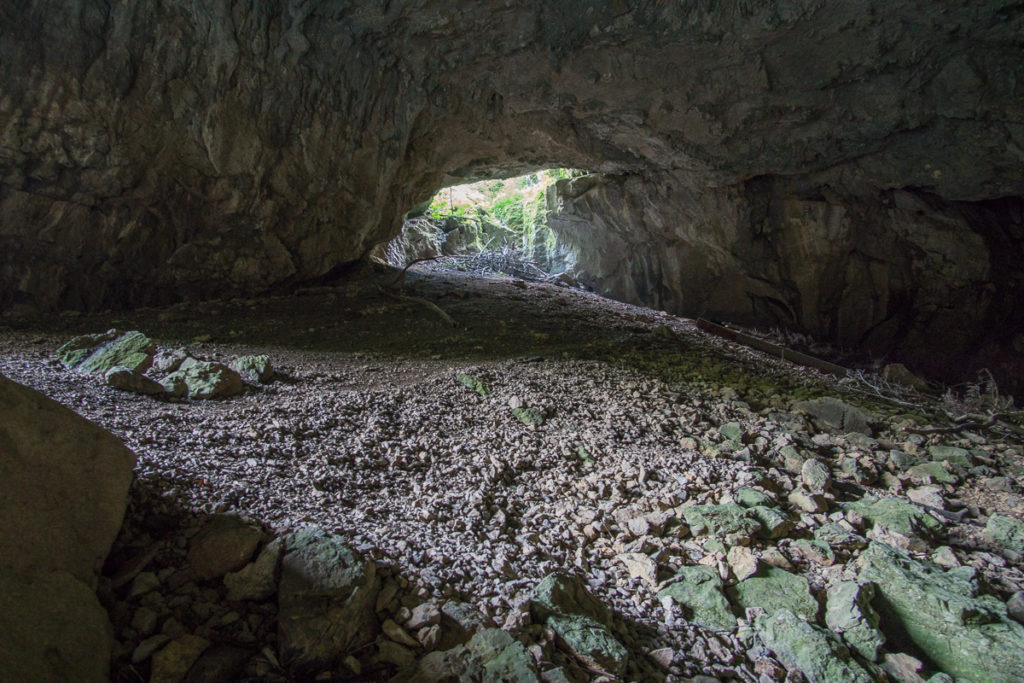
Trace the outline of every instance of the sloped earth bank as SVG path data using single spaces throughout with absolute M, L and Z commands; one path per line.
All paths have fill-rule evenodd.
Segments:
M 804 676 L 807 680 L 925 680 L 943 669 L 963 680 L 994 680 L 1015 670 L 1024 635 L 1021 625 L 1024 543 L 1021 434 L 1010 419 L 976 431 L 927 432 L 950 424 L 937 402 L 916 395 L 888 401 L 857 380 L 828 378 L 700 333 L 691 322 L 553 284 L 409 271 L 404 292 L 433 302 L 457 321 L 455 328 L 421 301 L 393 298 L 378 289 L 395 275 L 371 273 L 350 282 L 278 298 L 213 302 L 116 314 L 10 321 L 0 331 L 0 373 L 44 392 L 123 438 L 139 457 L 127 519 L 107 566 L 103 591 L 119 643 L 114 669 L 115 680 L 382 680 L 433 680 L 445 661 L 465 676 L 557 680 L 681 680 L 700 675 L 748 681 Z M 268 354 L 278 379 L 222 401 L 176 402 L 115 390 L 96 377 L 67 371 L 54 354 L 72 335 L 114 328 L 143 331 L 163 350 L 183 347 L 198 358 L 226 362 L 244 354 Z M 355 614 L 340 609 L 345 629 L 296 597 L 308 594 L 317 542 L 376 599 Z M 301 634 L 317 628 L 338 650 L 321 657 Z M 504 629 L 525 646 L 489 630 L 445 656 L 426 653 L 450 649 L 487 625 Z

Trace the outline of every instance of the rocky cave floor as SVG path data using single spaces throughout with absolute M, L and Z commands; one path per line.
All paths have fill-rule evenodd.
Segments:
M 277 297 L 178 305 L 130 312 L 0 321 L 0 373 L 49 395 L 121 438 L 139 456 L 126 519 L 100 585 L 116 633 L 114 680 L 408 680 L 428 651 L 452 648 L 486 623 L 518 638 L 545 680 L 685 680 L 699 675 L 746 681 L 801 680 L 796 669 L 812 667 L 776 632 L 754 627 L 758 617 L 785 607 L 836 633 L 854 627 L 832 624 L 834 586 L 858 578 L 869 541 L 907 549 L 913 557 L 961 572 L 1020 617 L 1020 528 L 1001 534 L 990 519 L 1024 519 L 1022 433 L 1012 416 L 982 427 L 943 431 L 971 407 L 855 379 L 825 376 L 701 333 L 692 322 L 556 284 L 412 269 L 404 291 L 440 306 L 458 325 L 452 326 L 424 302 L 381 292 L 394 273 L 371 272 L 344 283 Z M 275 574 L 289 532 L 316 526 L 374 561 L 381 583 L 368 633 L 335 666 L 298 670 L 280 644 Z M 60 365 L 54 353 L 70 336 L 116 328 L 143 331 L 163 350 L 183 349 L 197 358 L 226 362 L 245 354 L 268 355 L 279 376 L 227 400 L 175 401 L 120 391 Z M 598 598 L 597 621 L 628 653 L 584 651 L 530 602 L 537 583 L 557 571 Z M 883 647 L 857 650 L 860 667 L 895 680 L 925 680 L 946 666 L 910 642 L 895 616 L 882 616 Z M 688 595 L 680 568 L 705 566 L 713 591 Z M 778 583 L 777 567 L 807 582 Z M 233 525 L 223 515 L 238 516 L 250 526 Z

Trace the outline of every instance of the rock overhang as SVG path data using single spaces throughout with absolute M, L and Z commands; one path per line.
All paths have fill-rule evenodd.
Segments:
M 958 214 L 987 212 L 1000 197 L 1011 207 L 985 220 L 1001 227 L 965 260 L 991 260 L 992 242 L 1019 250 L 1020 223 L 1012 209 L 1024 194 L 1019 44 L 1024 18 L 1009 2 L 960 7 L 866 0 L 837 7 L 813 0 L 782 5 L 591 2 L 571 9 L 530 3 L 283 3 L 240 9 L 178 0 L 150 10 L 83 0 L 57 10 L 37 1 L 4 11 L 1 108 L 0 209 L 5 256 L 0 257 L 1 306 L 95 308 L 268 291 L 321 277 L 398 233 L 403 212 L 445 184 L 560 164 L 638 178 L 628 193 L 643 210 L 642 221 L 619 221 L 632 262 L 657 287 L 612 285 L 659 306 L 651 291 L 685 290 L 686 255 L 652 264 L 665 243 L 682 241 L 704 263 L 722 260 L 722 248 L 697 235 L 713 232 L 740 251 L 740 263 L 780 258 L 756 243 L 758 221 L 789 222 L 799 212 L 817 241 L 843 213 L 851 231 L 881 224 L 883 262 L 907 247 L 901 219 L 883 215 L 892 201 L 924 204 L 929 219 L 912 248 L 944 230 L 976 234 L 979 221 Z M 863 342 L 880 324 L 904 330 L 922 304 L 912 300 L 914 265 L 850 275 L 846 263 L 832 263 L 829 280 L 899 280 L 866 314 L 861 302 L 821 294 L 821 283 L 801 284 L 797 303 L 783 268 L 741 267 L 754 284 L 722 295 L 777 302 L 775 308 L 800 310 L 810 290 L 825 310 L 793 313 L 797 326 L 830 338 Z M 1007 282 L 983 273 L 968 279 L 1004 287 Z M 725 217 L 712 226 L 700 220 L 707 210 Z M 1007 302 L 981 303 L 1006 318 Z M 750 319 L 767 320 L 756 304 L 744 311 Z M 641 229 L 646 252 L 628 237 Z M 677 311 L 694 309 L 693 292 Z M 862 239 L 854 249 L 875 256 Z M 967 316 L 974 333 L 984 324 Z

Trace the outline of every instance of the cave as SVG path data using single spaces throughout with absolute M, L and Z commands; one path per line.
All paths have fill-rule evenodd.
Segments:
M 1024 387 L 1024 60 L 1024 7 L 1015 0 L 978 3 L 793 0 L 588 0 L 572 3 L 307 0 L 126 2 L 14 0 L 0 8 L 0 624 L 0 679 L 89 680 L 793 680 L 1011 680 L 1024 666 L 1024 419 L 1012 399 Z M 416 261 L 445 251 L 388 253 L 441 188 L 571 168 L 545 191 L 542 220 L 559 244 L 558 266 L 533 277 L 499 268 L 476 274 Z

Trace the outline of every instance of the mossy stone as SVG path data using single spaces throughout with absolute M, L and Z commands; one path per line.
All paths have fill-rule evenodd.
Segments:
M 115 367 L 124 367 L 134 373 L 144 372 L 151 365 L 155 351 L 155 343 L 141 332 L 135 331 L 121 332 L 112 328 L 105 333 L 79 336 L 72 339 L 58 349 L 57 356 L 64 366 L 82 373 L 97 374 L 104 374 Z
M 756 607 L 764 608 L 770 615 L 780 610 L 789 610 L 808 619 L 814 619 L 819 609 L 819 605 L 811 593 L 808 581 L 803 577 L 773 566 L 762 564 L 757 574 L 738 583 L 732 589 L 732 596 L 739 605 L 745 609 Z
M 760 616 L 755 620 L 755 629 L 765 644 L 787 668 L 800 671 L 809 683 L 874 683 L 875 679 L 859 664 L 852 658 L 849 651 L 834 634 L 805 621 L 789 610 L 782 609 L 774 613 Z
M 1024 626 L 1009 619 L 1005 604 L 994 596 L 981 594 L 977 571 L 970 567 L 961 567 L 947 572 L 934 565 L 917 561 L 907 553 L 874 541 L 859 557 L 860 581 L 874 582 L 879 598 L 874 602 L 880 614 L 882 627 L 894 642 L 893 648 L 906 647 L 898 639 L 908 640 L 940 668 L 960 681 L 975 683 L 1009 683 L 1019 681 L 1024 667 Z
M 713 568 L 701 565 L 681 567 L 670 584 L 658 593 L 659 598 L 668 596 L 683 608 L 685 618 L 689 621 L 709 629 L 726 629 L 735 627 L 736 619 L 723 592 L 723 583 L 717 571 Z

